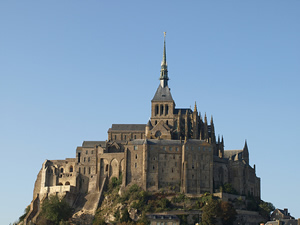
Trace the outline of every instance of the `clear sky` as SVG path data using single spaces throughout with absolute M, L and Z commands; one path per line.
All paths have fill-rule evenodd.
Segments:
M 213 117 L 217 134 L 224 135 L 225 149 L 241 149 L 247 139 L 250 155 L 250 165 L 256 164 L 257 175 L 261 178 L 261 196 L 263 200 L 271 202 L 278 208 L 288 208 L 293 216 L 300 217 L 299 205 L 300 199 L 298 191 L 300 184 L 299 165 L 300 151 L 298 141 L 300 130 L 299 84 L 300 80 L 300 0 L 198 1 L 103 1 L 99 0 L 81 1 L 75 0 L 55 1 L 17 1 L 1 0 L 0 5 L 0 100 L 1 187 L 0 224 L 6 224 L 16 221 L 31 201 L 35 179 L 45 159 L 61 159 L 75 157 L 75 149 L 85 140 L 106 140 L 108 128 L 114 123 L 147 123 L 150 116 L 150 102 L 158 86 L 163 47 L 163 32 L 167 31 L 167 58 L 171 91 L 177 107 L 193 107 L 196 100 L 199 111 Z

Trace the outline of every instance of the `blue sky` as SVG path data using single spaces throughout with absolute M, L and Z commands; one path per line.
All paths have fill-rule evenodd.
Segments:
M 300 185 L 299 164 L 300 150 L 297 142 L 300 131 L 299 107 L 300 59 L 299 1 L 256 0 L 248 1 L 150 1 L 47 1 L 5 1 L 0 1 L 0 104 L 0 138 L 2 157 L 1 169 L 2 173 L 1 192 L 1 224 L 8 224 L 17 220 L 31 200 L 36 177 L 45 159 L 61 159 L 75 157 L 75 149 L 85 140 L 106 140 L 108 128 L 114 123 L 147 123 L 150 116 L 150 102 L 157 88 L 163 47 L 163 32 L 167 31 L 167 57 L 171 91 L 177 107 L 193 107 L 195 100 L 199 111 L 213 117 L 217 134 L 224 135 L 225 149 L 241 149 L 247 139 L 250 155 L 250 165 L 256 164 L 257 175 L 261 178 L 262 199 L 273 203 L 277 208 L 288 208 L 293 216 L 300 217 L 298 204 L 300 200 L 297 191 Z

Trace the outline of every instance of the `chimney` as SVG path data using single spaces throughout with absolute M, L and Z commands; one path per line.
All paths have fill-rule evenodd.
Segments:
M 287 216 L 288 216 L 288 209 L 286 208 L 284 208 L 284 215 Z

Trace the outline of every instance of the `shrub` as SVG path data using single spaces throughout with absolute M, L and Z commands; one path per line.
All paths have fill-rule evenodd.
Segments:
M 29 212 L 30 210 L 30 205 L 29 205 L 25 208 L 24 213 L 23 215 L 19 217 L 19 220 L 20 222 L 23 221 Z
M 41 216 L 45 218 L 46 220 L 50 221 L 55 224 L 59 224 L 60 222 L 67 221 L 72 215 L 72 209 L 69 205 L 64 199 L 60 200 L 58 196 L 54 195 L 56 196 L 51 196 L 47 199 L 45 199 L 42 205 L 42 211 Z

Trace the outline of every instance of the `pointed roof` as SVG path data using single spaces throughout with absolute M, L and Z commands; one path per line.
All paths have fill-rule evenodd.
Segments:
M 243 149 L 244 151 L 248 151 L 247 140 L 245 140 L 244 148 Z
M 159 87 L 158 87 L 156 92 L 152 100 L 153 101 L 174 101 L 171 94 L 170 89 L 168 86 L 164 87 L 163 88 L 160 84 Z
M 169 81 L 168 73 L 166 57 L 166 40 L 165 42 L 166 36 L 166 32 L 164 32 L 164 44 L 163 55 L 163 59 L 161 63 L 160 79 L 160 83 L 163 88 L 168 86 L 168 79 Z
M 195 100 L 194 111 L 195 112 L 197 112 L 197 107 L 196 102 Z

